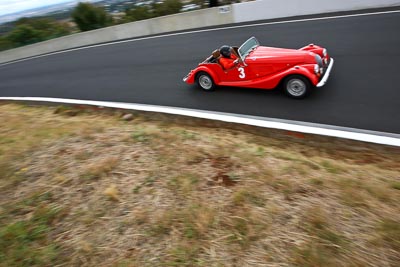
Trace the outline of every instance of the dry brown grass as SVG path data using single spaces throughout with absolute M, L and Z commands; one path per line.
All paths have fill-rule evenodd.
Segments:
M 118 113 L 106 114 L 64 108 L 34 107 L 9 104 L 0 106 L 1 127 L 0 138 L 0 266 L 244 266 L 398 266 L 400 259 L 400 153 L 398 149 L 345 141 L 323 142 L 311 137 L 297 139 L 296 137 L 276 138 L 220 128 L 194 127 L 135 115 L 132 121 L 122 121 Z

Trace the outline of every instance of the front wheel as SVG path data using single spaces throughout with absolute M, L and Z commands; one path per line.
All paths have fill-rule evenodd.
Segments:
M 196 81 L 199 87 L 204 90 L 207 91 L 211 91 L 215 89 L 215 84 L 211 76 L 205 72 L 201 72 L 196 75 Z
M 311 84 L 309 80 L 303 76 L 299 75 L 293 75 L 286 78 L 285 79 L 283 84 L 283 88 L 286 94 L 291 97 L 294 98 L 299 99 L 303 98 L 309 94 L 311 90 Z

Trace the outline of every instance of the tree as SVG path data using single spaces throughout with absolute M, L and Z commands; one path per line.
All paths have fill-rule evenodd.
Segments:
M 35 29 L 36 30 L 40 31 L 44 39 L 45 40 L 58 37 L 69 34 L 70 33 L 70 29 L 69 28 L 66 24 L 58 22 L 55 20 L 51 18 L 22 18 L 18 20 L 14 23 L 18 26 L 24 25 L 28 25 Z
M 165 2 L 158 4 L 154 4 L 153 9 L 154 15 L 157 16 L 163 16 L 172 14 L 179 13 L 183 5 L 182 4 L 180 0 L 166 0 Z
M 218 0 L 210 0 L 209 3 L 209 7 L 214 7 L 218 6 Z
M 112 19 L 103 8 L 94 6 L 94 5 L 88 3 L 84 3 L 80 2 L 77 6 L 72 13 L 72 17 L 74 21 L 78 26 L 81 31 L 88 31 L 112 25 Z
M 153 15 L 149 7 L 147 6 L 140 6 L 133 9 L 129 9 L 125 11 L 125 14 L 124 21 L 129 22 L 142 20 L 152 18 L 153 16 Z
M 11 48 L 35 43 L 53 38 L 59 37 L 70 33 L 70 29 L 66 24 L 57 22 L 53 19 L 49 18 L 21 18 L 15 22 L 15 27 L 7 34 L 0 38 L 0 50 L 10 49 Z
M 193 0 L 189 3 L 194 4 L 198 5 L 201 9 L 208 7 L 209 4 L 205 1 L 203 0 Z
M 37 30 L 31 26 L 26 24 L 22 24 L 13 29 L 9 35 L 8 33 L 7 39 L 11 41 L 16 46 L 21 46 L 31 44 L 37 42 L 43 41 L 45 39 L 43 34 L 44 33 L 39 30 Z
M 7 49 L 11 49 L 13 47 L 13 43 L 5 36 L 0 36 L 0 51 L 7 50 Z

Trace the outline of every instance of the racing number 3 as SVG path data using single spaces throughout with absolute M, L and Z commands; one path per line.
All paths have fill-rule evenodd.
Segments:
M 244 68 L 243 67 L 239 67 L 238 69 L 239 73 L 239 78 L 244 79 L 246 77 Z

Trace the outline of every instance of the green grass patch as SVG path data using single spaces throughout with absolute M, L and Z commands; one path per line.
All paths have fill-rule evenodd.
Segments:
M 189 203 L 181 209 L 177 210 L 170 210 L 166 211 L 157 219 L 155 223 L 151 225 L 148 234 L 152 236 L 161 236 L 166 235 L 170 233 L 172 229 L 181 229 L 181 238 L 187 240 L 197 240 L 205 237 L 212 226 L 215 220 L 215 211 L 209 207 L 201 204 L 194 204 Z
M 240 206 L 246 204 L 246 203 L 258 206 L 259 207 L 264 207 L 266 204 L 266 200 L 261 194 L 261 193 L 253 189 L 247 189 L 243 188 L 233 193 L 232 198 L 233 204 L 236 206 Z
M 280 159 L 288 161 L 295 161 L 299 160 L 299 158 L 293 154 L 282 151 L 278 152 L 278 151 L 273 153 L 273 156 L 279 159 Z
M 345 245 L 347 242 L 343 235 L 340 234 L 335 231 L 333 231 L 329 221 L 327 212 L 320 207 L 313 207 L 306 212 L 305 223 L 306 221 L 306 230 L 310 233 L 308 234 L 314 235 L 319 238 L 319 241 L 325 244 L 332 245 L 332 248 L 335 249 Z
M 318 178 L 311 178 L 309 181 L 309 183 L 316 186 L 320 186 L 324 185 L 324 181 L 322 179 Z
M 389 187 L 385 184 L 371 184 L 365 186 L 365 190 L 372 196 L 382 202 L 392 202 L 392 192 Z
M 395 250 L 399 253 L 400 251 L 400 223 L 397 221 L 390 219 L 383 219 L 377 226 L 377 231 L 384 245 L 389 247 Z
M 256 156 L 260 157 L 264 157 L 266 155 L 266 151 L 265 151 L 264 147 L 261 147 L 259 145 L 254 153 Z
M 137 142 L 141 143 L 145 143 L 150 141 L 151 139 L 151 135 L 142 130 L 136 130 L 138 131 L 134 131 L 131 135 L 132 139 Z
M 397 190 L 400 190 L 400 182 L 394 181 L 390 183 L 390 187 Z
M 332 174 L 340 174 L 345 172 L 346 171 L 343 167 L 338 165 L 331 161 L 325 160 L 321 162 L 321 166 L 328 172 Z
M 362 207 L 369 208 L 369 197 L 366 190 L 365 191 L 366 186 L 365 182 L 361 180 L 350 178 L 341 178 L 334 181 L 339 191 L 340 195 L 340 199 L 342 203 L 350 207 L 355 207 L 353 208 Z
M 168 188 L 174 192 L 178 194 L 188 195 L 192 192 L 198 183 L 199 179 L 197 175 L 190 173 L 184 173 L 184 174 L 173 177 L 168 181 Z
M 61 214 L 61 210 L 57 207 L 45 204 L 41 204 L 35 208 L 30 219 L 23 220 L 19 220 L 15 222 L 9 223 L 0 228 L 0 265 L 7 266 L 49 266 L 55 263 L 59 252 L 57 245 L 53 243 L 48 237 L 53 221 Z M 37 199 L 33 200 L 28 200 L 28 202 L 32 201 L 36 202 L 40 200 Z
M 197 138 L 197 134 L 194 132 L 189 131 L 185 130 L 179 130 L 181 131 L 176 131 L 183 139 L 188 140 L 196 140 Z
M 137 185 L 132 189 L 132 193 L 137 194 L 138 194 L 143 187 L 152 187 L 154 184 L 158 179 L 158 177 L 153 175 L 148 175 L 141 183 Z
M 179 267 L 206 266 L 202 265 L 198 257 L 201 252 L 201 248 L 197 245 L 193 243 L 182 243 L 177 245 L 168 251 L 168 256 L 162 260 L 162 266 Z
M 293 266 L 304 267 L 337 267 L 339 263 L 334 260 L 339 256 L 328 247 L 321 244 L 317 242 L 308 242 L 308 243 L 299 248 L 294 249 L 293 262 Z

